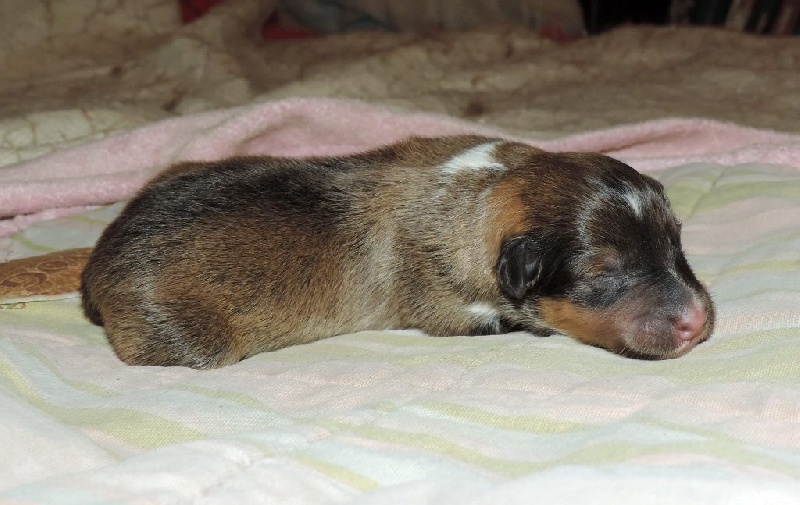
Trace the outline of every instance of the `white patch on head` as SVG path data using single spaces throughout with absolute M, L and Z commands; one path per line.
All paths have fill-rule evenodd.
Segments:
M 468 149 L 458 154 L 450 159 L 442 165 L 442 173 L 448 175 L 452 175 L 466 171 L 495 170 L 503 170 L 507 167 L 494 158 L 494 152 L 497 146 L 500 142 L 496 141 L 478 145 Z
M 625 191 L 622 196 L 628 205 L 633 211 L 635 216 L 639 218 L 643 217 L 643 208 L 644 204 L 643 197 L 641 191 L 630 189 Z

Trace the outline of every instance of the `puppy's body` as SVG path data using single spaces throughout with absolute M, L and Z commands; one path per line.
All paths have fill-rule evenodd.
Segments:
M 469 335 L 495 333 L 514 328 L 541 333 L 562 332 L 615 351 L 655 357 L 678 356 L 709 335 L 714 320 L 710 297 L 693 275 L 680 250 L 677 225 L 658 183 L 605 156 L 584 154 L 550 154 L 525 145 L 471 136 L 434 139 L 416 139 L 351 157 L 310 159 L 244 158 L 179 165 L 162 173 L 135 197 L 99 241 L 83 276 L 84 307 L 91 320 L 104 326 L 116 353 L 127 363 L 209 367 L 222 366 L 263 351 L 364 329 L 419 328 L 433 335 Z

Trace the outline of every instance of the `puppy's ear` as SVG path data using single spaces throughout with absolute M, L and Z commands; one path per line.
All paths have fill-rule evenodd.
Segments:
M 503 245 L 496 269 L 496 277 L 501 290 L 504 294 L 514 300 L 521 300 L 530 288 L 535 283 L 541 272 L 541 256 L 533 240 L 529 237 L 518 237 L 509 240 Z
M 646 182 L 657 191 L 661 193 L 665 192 L 664 191 L 664 187 L 663 184 L 659 181 L 650 176 L 644 174 L 640 174 Z

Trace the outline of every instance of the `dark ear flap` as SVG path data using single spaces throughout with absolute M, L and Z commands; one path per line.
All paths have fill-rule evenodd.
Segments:
M 664 187 L 662 183 L 650 176 L 643 174 L 641 174 L 644 179 L 649 185 L 655 189 L 660 193 L 664 193 Z
M 510 298 L 516 300 L 522 299 L 529 289 L 535 282 L 541 271 L 541 257 L 531 237 L 519 237 L 510 240 L 503 245 L 496 269 L 496 275 L 501 291 Z

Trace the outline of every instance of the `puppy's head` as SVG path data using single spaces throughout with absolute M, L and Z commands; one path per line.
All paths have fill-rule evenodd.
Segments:
M 529 155 L 518 158 L 492 192 L 497 258 L 495 272 L 498 287 L 520 325 L 532 331 L 565 333 L 583 342 L 633 357 L 659 359 L 681 356 L 711 335 L 714 322 L 714 308 L 709 293 L 694 275 L 683 254 L 680 237 L 681 225 L 674 215 L 660 183 L 609 157 L 597 154 L 556 154 L 531 151 Z

